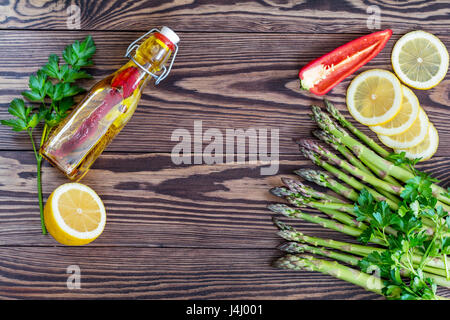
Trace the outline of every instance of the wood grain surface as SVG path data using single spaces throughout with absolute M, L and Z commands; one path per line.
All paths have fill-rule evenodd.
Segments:
M 406 1 L 384 0 L 378 1 L 345 0 L 333 1 L 301 0 L 250 0 L 244 1 L 214 0 L 175 0 L 170 2 L 146 0 L 134 1 L 112 0 L 101 0 L 97 1 L 83 0 L 72 1 L 68 0 L 50 1 L 11 0 L 0 3 L 0 18 L 3 28 L 14 29 L 37 29 L 41 30 L 68 29 L 67 18 L 73 14 L 69 7 L 74 4 L 79 7 L 80 19 L 80 28 L 84 30 L 146 30 L 157 25 L 171 25 L 177 31 L 202 32 L 228 32 L 307 33 L 355 33 L 367 31 L 367 18 L 369 14 L 375 12 L 367 7 L 377 6 L 381 19 L 381 28 L 390 28 L 399 33 L 425 27 L 435 34 L 449 34 L 444 27 L 448 22 L 450 9 L 446 0 L 432 1 L 420 0 Z
M 354 285 L 318 273 L 284 271 L 273 268 L 270 264 L 281 254 L 276 248 L 282 241 L 276 234 L 267 205 L 278 200 L 267 191 L 281 184 L 280 177 L 293 176 L 293 169 L 313 166 L 300 155 L 293 138 L 308 137 L 315 126 L 309 117 L 310 104 L 322 104 L 321 99 L 300 90 L 297 75 L 299 68 L 311 60 L 361 35 L 371 32 L 367 27 L 367 8 L 374 5 L 380 8 L 381 28 L 393 28 L 394 34 L 385 49 L 361 70 L 376 68 L 390 69 L 390 55 L 393 44 L 402 34 L 414 29 L 423 29 L 435 33 L 450 49 L 450 8 L 447 1 L 315 1 L 311 0 L 207 1 L 0 1 L 0 119 L 8 118 L 7 109 L 10 101 L 27 88 L 28 77 L 45 63 L 49 54 L 60 54 L 65 46 L 90 34 L 96 42 L 95 66 L 89 70 L 95 79 L 81 83 L 86 89 L 125 63 L 123 56 L 129 43 L 151 28 L 162 25 L 173 26 L 181 38 L 180 51 L 171 74 L 156 87 L 146 88 L 134 117 L 100 158 L 82 181 L 98 192 L 107 207 L 107 226 L 100 238 L 85 247 L 66 247 L 41 234 L 37 199 L 35 159 L 27 136 L 0 125 L 0 299 L 110 298 L 139 299 L 383 299 Z M 260 169 L 268 164 L 247 162 L 229 164 L 175 165 L 170 154 L 176 142 L 170 140 L 173 130 L 183 128 L 193 132 L 194 121 L 202 120 L 203 131 L 214 127 L 225 133 L 226 129 L 266 128 L 279 130 L 280 169 L 276 175 L 262 176 Z M 448 110 L 450 75 L 429 91 L 414 91 L 439 132 L 441 142 L 437 155 L 419 166 L 442 181 L 441 186 L 450 187 L 450 138 Z M 68 180 L 46 162 L 43 168 L 44 201 L 57 186 Z M 291 220 L 292 224 L 306 233 L 349 241 L 354 239 L 306 222 Z M 337 86 L 326 96 L 346 114 L 345 91 L 353 75 Z M 81 269 L 81 290 L 68 290 L 66 268 L 77 264 Z M 74 4 L 80 8 L 80 30 L 70 29 L 67 23 L 67 9 Z M 361 130 L 375 137 L 367 128 L 357 125 Z M 441 295 L 450 296 L 449 290 L 440 290 Z
M 278 257 L 273 250 L 194 249 L 190 248 L 178 248 L 172 249 L 134 247 L 131 258 L 129 248 L 102 248 L 89 246 L 76 248 L 22 247 L 5 247 L 0 249 L 0 268 L 2 275 L 0 282 L 0 298 L 7 299 L 21 298 L 34 299 L 46 298 L 107 299 L 259 299 L 380 299 L 380 297 L 348 283 L 313 272 L 292 272 L 285 270 L 278 270 L 271 267 L 271 262 Z M 68 290 L 66 286 L 67 277 L 66 268 L 70 265 L 78 265 L 82 272 L 80 290 Z

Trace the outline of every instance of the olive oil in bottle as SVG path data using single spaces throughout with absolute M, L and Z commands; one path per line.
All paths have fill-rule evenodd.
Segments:
M 178 49 L 179 38 L 172 30 L 164 26 L 161 30 L 153 29 L 130 45 L 126 55 L 130 60 L 118 70 L 93 86 L 82 100 L 67 117 L 53 132 L 45 144 L 41 147 L 40 152 L 50 163 L 60 169 L 69 179 L 78 181 L 84 176 L 97 158 L 131 118 L 137 106 L 143 89 L 149 81 L 155 81 L 156 85 L 167 76 L 170 71 Z M 172 56 L 170 66 L 166 69 L 166 65 Z M 138 43 L 143 40 L 140 46 Z

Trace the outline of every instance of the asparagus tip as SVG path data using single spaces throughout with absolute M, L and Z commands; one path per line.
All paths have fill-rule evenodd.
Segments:
M 275 196 L 282 198 L 292 195 L 292 192 L 283 187 L 274 187 L 269 190 L 269 192 Z
M 287 232 L 294 231 L 296 230 L 292 227 L 284 223 L 277 218 L 276 217 L 272 217 L 272 221 L 276 227 L 280 230 L 279 233 L 280 236 L 284 238 L 280 233 L 281 232 Z M 288 240 L 290 240 L 289 238 Z
M 340 120 L 338 121 L 344 120 L 344 118 L 343 116 L 339 111 L 329 100 L 325 99 L 324 98 L 324 102 L 326 106 L 327 110 L 335 119 Z
M 331 129 L 335 128 L 335 124 L 328 115 L 323 112 L 320 107 L 314 105 L 312 106 L 311 106 L 313 114 L 313 118 L 320 128 L 328 133 Z
M 310 188 L 299 181 L 289 178 L 281 178 L 282 182 L 293 192 L 302 194 L 305 197 L 310 197 L 310 192 L 308 192 Z
M 310 262 L 309 261 L 312 257 L 294 255 L 292 254 L 286 254 L 285 256 L 280 258 L 275 261 L 274 260 L 273 266 L 277 268 L 283 269 L 302 270 L 313 270 L 313 269 Z
M 290 253 L 301 253 L 305 252 L 305 250 L 303 245 L 295 242 L 288 242 L 284 243 L 279 246 L 278 247 L 279 250 L 284 251 Z
M 305 158 L 310 159 L 313 163 L 318 164 L 319 159 L 319 155 L 311 150 L 304 147 L 300 147 L 299 150 L 303 155 Z
M 326 142 L 327 141 L 329 140 L 329 137 L 327 133 L 326 133 L 322 130 L 317 129 L 312 131 L 312 135 L 321 140 Z
M 319 152 L 321 151 L 321 147 L 315 141 L 311 139 L 302 139 L 299 141 L 299 145 L 309 150 L 316 151 L 314 152 Z
M 281 257 L 273 262 L 272 265 L 274 268 L 283 269 L 289 269 L 289 266 L 288 261 L 285 257 Z
M 271 204 L 267 206 L 268 209 L 276 213 L 284 214 L 289 208 L 287 205 L 281 204 Z
M 330 180 L 331 178 L 326 172 L 318 170 L 306 169 L 299 169 L 294 171 L 294 173 L 295 173 L 303 178 L 308 181 L 312 182 L 325 186 L 326 181 Z

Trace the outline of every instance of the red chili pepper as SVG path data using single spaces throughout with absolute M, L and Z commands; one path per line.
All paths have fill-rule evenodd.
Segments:
M 69 140 L 62 144 L 55 153 L 56 156 L 63 157 L 74 151 L 80 146 L 97 131 L 99 123 L 110 110 L 121 101 L 130 96 L 139 84 L 140 71 L 135 67 L 129 67 L 114 77 L 111 83 L 111 88 L 101 104 L 86 118 Z
M 380 31 L 361 37 L 350 42 L 311 62 L 301 69 L 299 73 L 301 88 L 309 91 L 317 95 L 324 95 L 339 83 L 373 58 L 383 49 L 392 34 L 392 30 L 388 29 Z
M 122 88 L 123 92 L 124 99 L 130 96 L 134 90 L 135 90 L 139 83 L 138 79 L 140 75 L 139 69 L 135 67 L 129 67 L 124 70 L 114 77 L 111 83 L 111 88 Z

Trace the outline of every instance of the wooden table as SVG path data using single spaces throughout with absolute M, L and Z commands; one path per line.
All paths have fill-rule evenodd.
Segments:
M 172 72 L 157 88 L 147 88 L 132 120 L 113 142 L 82 181 L 97 191 L 105 203 L 108 218 L 105 231 L 96 241 L 84 247 L 66 247 L 41 234 L 36 186 L 35 162 L 27 136 L 0 125 L 0 298 L 239 299 L 374 299 L 379 297 L 351 284 L 314 272 L 281 271 L 271 267 L 271 262 L 282 254 L 276 248 L 282 241 L 278 238 L 266 205 L 277 200 L 267 190 L 281 184 L 280 177 L 292 176 L 293 169 L 311 166 L 298 152 L 293 138 L 309 136 L 314 124 L 309 117 L 309 106 L 313 103 L 322 104 L 321 99 L 300 90 L 297 75 L 299 68 L 311 60 L 359 36 L 375 31 L 368 28 L 368 6 L 373 5 L 380 10 L 380 29 L 391 28 L 395 33 L 384 50 L 362 69 L 381 68 L 390 69 L 390 52 L 395 41 L 406 32 L 419 28 L 434 33 L 450 48 L 448 1 L 413 1 L 409 2 L 351 1 L 264 0 L 232 1 L 76 1 L 80 14 L 80 29 L 67 19 L 70 1 L 10 1 L 0 3 L 0 119 L 8 118 L 7 109 L 9 102 L 27 88 L 28 77 L 44 64 L 51 53 L 60 54 L 65 46 L 90 34 L 97 45 L 94 68 L 89 69 L 96 79 L 81 83 L 87 88 L 125 63 L 124 53 L 129 43 L 154 26 L 169 25 L 181 36 L 180 50 Z M 223 133 L 228 129 L 266 128 L 279 130 L 280 169 L 277 175 L 264 176 L 260 174 L 261 163 L 174 165 L 170 153 L 177 142 L 171 141 L 173 130 L 183 128 L 193 132 L 194 121 L 203 120 L 203 131 L 215 127 Z M 415 93 L 440 133 L 440 147 L 434 158 L 420 166 L 440 179 L 445 187 L 449 185 L 450 141 L 448 106 L 450 78 L 448 74 L 444 81 L 433 89 Z M 45 163 L 43 170 L 44 199 L 58 186 L 68 180 L 54 168 Z M 348 238 L 306 222 L 295 222 L 295 226 L 307 233 L 340 239 Z M 331 91 L 327 96 L 345 113 L 345 92 L 352 76 Z M 81 289 L 67 289 L 68 269 L 71 265 L 79 266 L 81 273 Z

